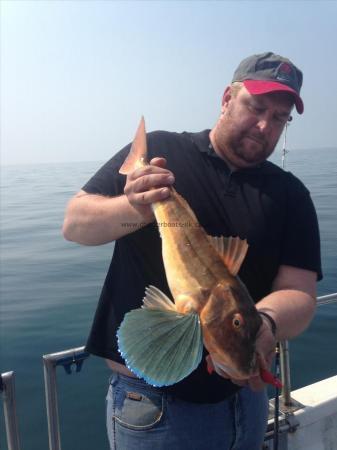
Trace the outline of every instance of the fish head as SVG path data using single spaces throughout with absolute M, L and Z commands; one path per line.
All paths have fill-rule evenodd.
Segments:
M 245 379 L 258 373 L 259 370 L 255 347 L 256 338 L 262 321 L 246 289 L 239 284 L 229 285 L 226 283 L 219 283 L 211 292 L 208 300 L 200 315 L 203 330 L 204 344 L 210 355 L 214 366 L 225 372 L 233 378 L 240 379 Z

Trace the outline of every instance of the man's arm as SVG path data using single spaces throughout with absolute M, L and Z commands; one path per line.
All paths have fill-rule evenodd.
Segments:
M 262 311 L 266 313 L 275 321 L 276 327 L 276 335 L 274 336 L 272 332 L 272 328 L 268 319 L 261 315 L 263 321 L 256 342 L 256 350 L 259 356 L 260 365 L 261 369 L 269 370 L 271 364 L 274 356 L 276 342 L 278 341 L 292 338 L 300 334 L 309 324 L 314 315 L 316 303 L 316 282 L 317 276 L 316 272 L 309 271 L 291 266 L 281 265 L 273 284 L 273 292 L 258 302 L 256 306 L 258 311 Z M 245 381 L 232 379 L 234 383 L 242 386 L 247 385 L 253 390 L 256 391 L 263 389 L 265 385 L 260 375 L 256 375 Z M 227 374 L 223 372 L 222 376 L 229 378 Z
M 312 319 L 315 311 L 316 301 L 316 287 L 317 273 L 311 271 L 298 268 L 291 266 L 282 265 L 279 269 L 278 273 L 273 283 L 273 292 L 258 302 L 256 306 L 258 311 L 262 311 L 268 314 L 275 321 L 276 327 L 276 334 L 274 338 L 269 321 L 262 316 L 263 322 L 256 343 L 256 348 L 257 352 L 260 356 L 261 368 L 268 370 L 274 355 L 276 341 L 293 338 L 303 332 Z M 255 376 L 248 379 L 248 384 L 252 390 L 258 390 L 263 389 L 265 385 L 260 376 Z
M 154 158 L 149 165 L 134 171 L 127 176 L 124 195 L 113 197 L 91 194 L 81 191 L 71 199 L 67 207 L 63 227 L 63 234 L 66 239 L 85 245 L 100 245 L 110 242 L 126 235 L 152 222 L 154 218 L 151 207 L 151 203 L 167 198 L 170 194 L 168 187 L 174 182 L 173 174 L 165 168 L 166 161 L 162 158 Z
M 268 313 L 274 320 L 276 324 L 276 340 L 290 339 L 300 334 L 309 324 L 314 315 L 316 303 L 316 287 L 317 273 L 311 271 L 290 266 L 282 265 L 279 269 L 278 273 L 273 283 L 273 292 L 264 298 L 256 305 L 258 310 Z
M 135 231 L 146 224 L 144 219 L 129 203 L 126 195 L 115 197 L 109 197 L 101 195 L 89 194 L 82 190 L 70 200 L 67 207 L 62 231 L 65 239 L 85 245 L 101 245 L 115 240 L 127 234 Z

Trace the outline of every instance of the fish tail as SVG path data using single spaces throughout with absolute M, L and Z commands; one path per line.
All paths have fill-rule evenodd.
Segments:
M 129 153 L 127 157 L 121 167 L 119 173 L 126 175 L 134 170 L 138 167 L 141 167 L 147 164 L 147 147 L 146 138 L 145 121 L 143 116 L 142 116 L 139 124 Z
M 201 361 L 203 345 L 200 321 L 197 313 L 185 314 L 177 312 L 172 302 L 173 307 L 157 307 L 153 305 L 133 310 L 127 313 L 117 333 L 119 352 L 125 360 L 127 366 L 130 370 L 150 384 L 156 386 L 167 386 L 178 382 L 195 370 Z

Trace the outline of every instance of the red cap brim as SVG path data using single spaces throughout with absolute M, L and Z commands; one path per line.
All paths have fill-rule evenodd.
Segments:
M 304 105 L 302 100 L 296 91 L 284 84 L 272 81 L 258 80 L 244 80 L 243 83 L 246 88 L 250 94 L 255 95 L 259 95 L 268 93 L 273 92 L 278 92 L 283 91 L 291 93 L 294 97 L 296 109 L 299 114 L 302 114 L 304 110 Z

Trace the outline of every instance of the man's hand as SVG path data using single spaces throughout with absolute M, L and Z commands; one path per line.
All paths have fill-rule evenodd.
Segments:
M 174 178 L 173 173 L 166 169 L 166 160 L 163 158 L 154 158 L 150 161 L 150 165 L 139 168 L 128 174 L 125 187 L 124 192 L 131 206 L 144 218 L 144 222 L 149 222 L 154 219 L 153 213 L 151 207 L 152 203 L 163 200 L 169 197 L 170 193 L 169 187 L 174 183 Z
M 174 182 L 173 174 L 165 168 L 167 161 L 163 158 L 153 158 L 148 166 L 135 170 L 127 176 L 127 182 L 125 188 L 125 195 L 112 197 L 87 193 L 81 190 L 72 198 L 68 204 L 63 227 L 63 234 L 66 239 L 86 245 L 99 245 L 116 240 L 150 223 L 154 220 L 151 203 L 165 199 L 170 195 L 170 187 Z
M 272 364 L 273 358 L 275 354 L 276 341 L 274 336 L 272 332 L 270 324 L 267 318 L 261 315 L 262 320 L 262 324 L 259 330 L 258 335 L 256 341 L 256 350 L 258 361 L 259 372 L 257 375 L 250 377 L 246 382 L 253 391 L 257 391 L 261 390 L 265 387 L 265 383 L 261 377 L 261 370 L 269 371 Z

